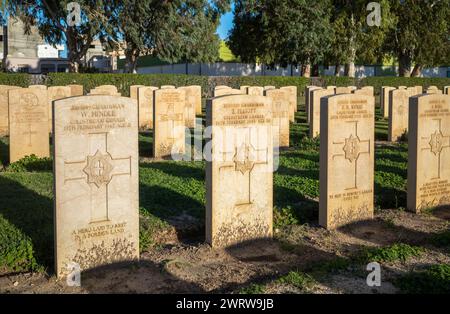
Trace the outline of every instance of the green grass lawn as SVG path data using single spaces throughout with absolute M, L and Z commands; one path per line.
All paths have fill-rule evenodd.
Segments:
M 15 271 L 38 270 L 46 269 L 51 271 L 53 266 L 53 183 L 51 159 L 42 160 L 30 158 L 8 166 L 8 138 L 0 138 L 0 158 L 4 167 L 0 175 L 0 267 Z M 165 161 L 163 162 L 141 162 L 140 167 L 140 210 L 142 218 L 141 223 L 141 250 L 145 250 L 152 242 L 153 233 L 170 225 L 170 220 L 177 216 L 188 215 L 196 219 L 203 225 L 205 210 L 205 163 L 200 161 L 196 162 L 183 162 Z M 319 141 L 308 139 L 304 111 L 299 111 L 296 116 L 296 123 L 291 126 L 291 148 L 281 152 L 279 168 L 274 177 L 275 226 L 290 224 L 316 223 L 318 218 L 319 174 Z M 375 205 L 377 209 L 406 207 L 407 144 L 390 144 L 377 147 L 375 161 Z M 152 135 L 150 131 L 139 135 L 139 149 L 141 157 L 150 157 L 152 153 Z M 376 139 L 382 141 L 386 139 L 387 126 L 386 121 L 377 117 L 376 126 Z

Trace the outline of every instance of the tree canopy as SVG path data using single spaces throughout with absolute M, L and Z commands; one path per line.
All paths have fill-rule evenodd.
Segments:
M 329 48 L 332 32 L 329 19 L 329 1 L 299 0 L 280 1 L 270 0 L 240 0 L 235 2 L 234 24 L 229 37 L 229 45 L 234 54 L 239 56 L 243 62 L 254 62 L 259 61 L 269 66 L 293 64 L 295 65 L 316 63 L 323 59 L 324 54 Z
M 53 45 L 67 43 L 70 71 L 77 71 L 92 42 L 97 39 L 115 48 L 124 47 L 129 72 L 135 72 L 137 58 L 142 54 L 152 54 L 165 61 L 172 62 L 184 61 L 197 62 L 208 62 L 215 61 L 218 57 L 220 41 L 216 33 L 221 14 L 229 9 L 229 0 L 120 0 L 103 1 L 99 0 L 83 0 L 77 1 L 81 10 L 81 16 L 80 23 L 76 25 L 69 24 L 67 5 L 71 0 L 56 1 L 52 0 L 13 0 L 8 2 L 7 9 L 11 16 L 19 18 L 24 22 L 26 32 L 30 32 L 32 26 L 36 26 L 43 37 L 48 43 Z
M 341 65 L 345 65 L 345 75 L 355 76 L 355 63 L 380 63 L 387 56 L 392 56 L 398 61 L 401 76 L 409 75 L 411 65 L 416 64 L 412 75 L 418 75 L 423 66 L 435 66 L 449 63 L 450 37 L 449 39 L 450 0 L 380 0 L 375 3 L 380 6 L 378 12 L 365 0 L 333 0 L 319 1 L 297 0 L 237 0 L 234 12 L 234 25 L 229 34 L 229 45 L 233 53 L 245 62 L 260 62 L 272 65 L 300 64 L 304 67 L 320 63 L 336 65 L 336 75 Z M 368 17 L 379 12 L 379 24 L 373 25 L 369 24 Z M 302 71 L 307 76 L 309 71 Z
M 230 32 L 227 44 L 234 55 L 243 62 L 262 63 L 270 67 L 291 65 L 302 66 L 302 74 L 309 76 L 311 65 L 328 64 L 335 65 L 337 75 L 341 65 L 345 65 L 345 75 L 355 76 L 355 63 L 379 63 L 387 57 L 398 62 L 400 76 L 419 75 L 423 66 L 434 66 L 450 64 L 450 0 L 380 0 L 375 3 L 365 0 L 234 0 L 234 24 Z M 128 72 L 135 72 L 138 57 L 144 55 L 152 55 L 170 63 L 181 62 L 213 62 L 219 59 L 220 41 L 216 32 L 221 16 L 230 9 L 230 0 L 77 0 L 81 10 L 79 23 L 73 25 L 68 18 L 69 12 L 67 6 L 72 0 L 13 0 L 4 2 L 9 15 L 21 19 L 24 23 L 26 32 L 30 32 L 32 26 L 36 26 L 43 38 L 51 45 L 67 43 L 70 71 L 77 71 L 93 41 L 98 39 L 115 49 L 124 48 Z M 370 25 L 368 16 L 380 13 L 377 25 Z

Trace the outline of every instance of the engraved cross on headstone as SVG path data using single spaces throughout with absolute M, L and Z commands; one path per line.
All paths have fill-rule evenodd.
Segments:
M 268 165 L 268 149 L 257 149 L 251 142 L 252 128 L 246 128 L 244 129 L 238 129 L 233 131 L 234 135 L 232 138 L 233 144 L 231 150 L 219 150 L 218 153 L 222 156 L 221 163 L 222 164 L 219 168 L 219 172 L 225 169 L 228 169 L 235 172 L 235 176 L 236 186 L 244 188 L 237 193 L 238 200 L 235 205 L 236 209 L 241 212 L 248 210 L 251 206 L 253 204 L 251 192 L 251 177 L 256 165 Z M 227 136 L 223 138 L 225 142 L 223 146 L 227 146 L 227 142 L 230 137 Z M 264 156 L 258 156 L 262 154 Z
M 175 144 L 178 139 L 175 134 L 175 121 L 179 121 L 183 119 L 182 118 L 183 113 L 176 113 L 175 110 L 175 105 L 173 104 L 168 104 L 166 112 L 166 113 L 160 115 L 160 121 L 168 123 L 169 134 L 171 134 L 166 139 L 170 146 L 166 149 L 170 152 L 172 150 L 172 146 Z
M 333 144 L 338 145 L 344 145 L 340 147 L 344 153 L 336 154 L 332 155 L 333 160 L 339 157 L 343 157 L 349 162 L 353 165 L 354 173 L 354 183 L 352 187 L 347 188 L 345 190 L 356 189 L 358 185 L 357 183 L 358 171 L 358 163 L 359 157 L 363 154 L 371 154 L 370 147 L 370 140 L 361 140 L 358 135 L 358 121 L 349 121 L 348 123 L 350 124 L 353 130 L 350 133 L 349 137 L 345 138 L 343 142 L 333 142 Z
M 32 135 L 38 134 L 37 133 L 36 131 L 32 131 L 32 127 L 31 124 L 28 124 L 28 131 L 23 133 L 23 135 L 27 135 L 28 137 L 28 146 L 32 146 Z
M 436 121 L 438 125 L 434 133 L 431 134 L 430 137 L 422 137 L 422 139 L 427 141 L 427 147 L 420 150 L 425 151 L 429 151 L 436 157 L 437 161 L 437 176 L 431 180 L 440 179 L 442 163 L 441 162 L 441 154 L 444 149 L 450 147 L 450 136 L 444 136 L 442 132 L 442 119 L 433 119 L 433 121 Z
M 76 161 L 64 161 L 64 184 L 74 181 L 85 181 L 90 190 L 90 205 L 91 219 L 90 223 L 109 221 L 108 214 L 109 183 L 117 176 L 131 175 L 131 156 L 120 158 L 113 158 L 108 150 L 108 133 L 91 133 L 87 144 L 89 151 L 84 160 Z

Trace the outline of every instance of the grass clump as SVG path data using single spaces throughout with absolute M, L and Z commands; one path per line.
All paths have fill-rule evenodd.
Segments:
M 30 238 L 25 235 L 18 229 L 12 225 L 0 215 L 0 265 L 10 270 L 15 272 L 40 270 L 41 268 L 36 261 L 32 243 Z
M 298 271 L 290 271 L 287 275 L 280 277 L 277 281 L 278 283 L 283 284 L 291 285 L 302 291 L 307 291 L 313 287 L 316 283 L 315 279 L 311 276 L 308 274 Z
M 402 292 L 413 294 L 450 294 L 450 264 L 440 264 L 431 266 L 421 271 L 412 271 L 397 279 L 394 283 Z
M 252 284 L 247 287 L 240 289 L 239 292 L 241 294 L 261 294 L 265 293 L 265 286 L 261 284 Z
M 299 222 L 296 216 L 295 210 L 290 206 L 286 206 L 288 207 L 278 208 L 280 207 L 274 207 L 274 226 L 277 228 L 283 227 L 285 226 L 298 224 Z
M 407 244 L 399 243 L 385 247 L 375 248 L 371 248 L 365 249 L 355 257 L 355 261 L 361 264 L 363 263 L 378 262 L 391 262 L 400 261 L 405 262 L 408 258 L 412 257 L 419 256 L 423 253 L 423 248 L 415 246 L 411 246 Z
M 431 241 L 432 244 L 437 247 L 442 247 L 450 249 L 450 230 L 446 230 L 444 231 L 436 234 L 432 236 Z
M 151 214 L 146 212 L 142 207 L 140 210 L 141 215 L 140 216 L 139 230 L 140 250 L 141 253 L 145 251 L 154 246 L 157 243 L 154 239 L 155 234 L 168 227 L 168 223 L 155 216 Z
M 10 164 L 7 168 L 7 172 L 25 172 L 48 171 L 52 171 L 53 167 L 52 163 L 52 159 L 47 157 L 41 158 L 37 157 L 36 155 L 32 154 Z

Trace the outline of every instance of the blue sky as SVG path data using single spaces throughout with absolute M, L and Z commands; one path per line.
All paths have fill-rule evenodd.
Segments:
M 232 28 L 233 23 L 233 15 L 232 11 L 230 11 L 222 16 L 220 22 L 220 24 L 217 30 L 217 32 L 219 35 L 221 39 L 225 39 L 228 37 L 228 33 L 231 28 Z M 232 4 L 232 9 L 234 8 L 234 4 Z

